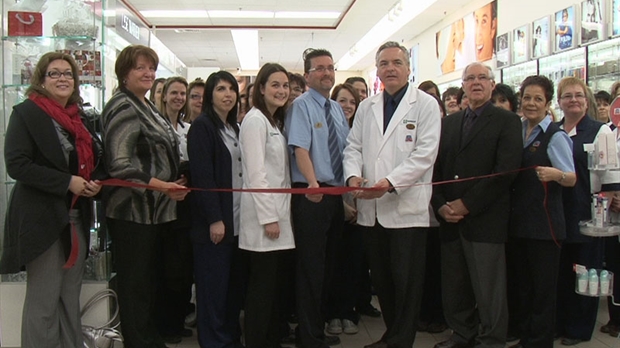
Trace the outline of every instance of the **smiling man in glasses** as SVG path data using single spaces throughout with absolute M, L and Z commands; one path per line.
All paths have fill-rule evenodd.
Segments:
M 310 88 L 308 92 L 295 99 L 288 110 L 285 125 L 290 153 L 291 177 L 294 187 L 314 188 L 318 187 L 343 186 L 342 153 L 346 144 L 349 127 L 342 109 L 338 103 L 329 98 L 329 93 L 335 82 L 335 70 L 331 53 L 323 49 L 307 49 L 304 53 L 304 64 L 305 78 Z M 330 276 L 333 272 L 336 246 L 341 237 L 344 224 L 344 213 L 342 197 L 338 195 L 306 194 L 308 195 L 292 195 L 291 207 L 297 256 L 296 290 L 297 312 L 299 320 L 299 338 L 303 348 L 322 348 L 340 343 L 338 336 L 325 336 L 324 332 L 323 293 L 330 288 Z
M 505 248 L 510 210 L 510 186 L 516 174 L 511 174 L 434 186 L 431 203 L 440 221 L 443 305 L 446 320 L 453 333 L 450 339 L 437 344 L 434 348 L 460 348 L 477 346 L 503 348 L 506 342 L 508 315 L 506 296 L 506 281 Z M 521 121 L 515 113 L 495 107 L 490 101 L 495 82 L 492 70 L 487 66 L 480 63 L 472 63 L 466 67 L 463 73 L 463 88 L 469 99 L 469 106 L 464 110 L 444 118 L 438 157 L 435 164 L 433 182 L 471 178 L 516 170 L 520 167 L 522 151 Z

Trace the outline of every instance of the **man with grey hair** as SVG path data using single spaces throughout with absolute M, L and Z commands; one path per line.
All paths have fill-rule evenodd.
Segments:
M 434 348 L 494 347 L 503 348 L 506 342 L 508 315 L 506 296 L 506 272 L 504 243 L 506 242 L 510 209 L 510 187 L 516 173 L 502 175 L 433 186 L 432 205 L 440 222 L 443 309 L 448 326 L 454 330 L 449 340 L 436 344 Z M 443 119 L 439 153 L 435 164 L 433 181 L 437 182 L 480 177 L 488 175 L 513 171 L 520 167 L 522 152 L 521 122 L 516 114 L 493 106 L 490 101 L 495 82 L 492 70 L 487 66 L 480 63 L 472 63 L 466 67 L 463 73 L 463 88 L 469 99 L 469 107 Z
M 386 330 L 381 339 L 365 348 L 411 348 L 414 343 L 424 280 L 427 231 L 430 219 L 429 202 L 432 190 L 430 184 L 432 177 L 432 167 L 436 157 L 439 143 L 441 117 L 437 100 L 407 83 L 410 71 L 408 51 L 396 42 L 387 42 L 379 48 L 376 57 L 377 74 L 385 86 L 384 92 L 364 100 L 359 106 L 344 154 L 344 175 L 350 187 L 361 187 L 367 183 L 376 190 L 356 192 L 358 213 L 357 222 L 361 227 L 372 274 L 372 281 L 376 289 L 383 314 Z

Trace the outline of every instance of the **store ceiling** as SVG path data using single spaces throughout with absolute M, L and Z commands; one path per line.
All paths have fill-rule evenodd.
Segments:
M 194 18 L 146 18 L 147 24 L 151 25 L 156 36 L 189 67 L 217 67 L 228 70 L 235 70 L 239 64 L 230 29 L 255 28 L 259 30 L 259 47 L 260 65 L 269 62 L 278 62 L 291 71 L 303 71 L 302 52 L 309 47 L 329 49 L 336 61 L 340 58 L 377 22 L 395 5 L 396 1 L 364 0 L 236 0 L 232 1 L 218 0 L 126 0 L 125 2 L 138 11 L 151 10 L 170 10 L 289 11 L 334 11 L 343 13 L 337 19 L 244 19 Z M 407 42 L 461 7 L 471 1 L 468 0 L 439 0 L 422 15 L 412 21 L 391 37 L 393 41 Z M 373 64 L 374 50 L 356 64 L 349 70 L 362 70 Z

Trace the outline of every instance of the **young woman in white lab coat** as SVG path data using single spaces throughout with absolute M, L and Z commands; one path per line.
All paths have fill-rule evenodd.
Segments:
M 239 242 L 239 248 L 247 251 L 249 271 L 245 309 L 245 342 L 247 348 L 267 348 L 280 347 L 278 325 L 280 317 L 279 299 L 282 288 L 282 273 L 287 251 L 295 247 L 290 217 L 290 195 L 270 193 L 243 193 L 241 200 L 241 216 Z M 288 72 L 279 64 L 267 63 L 259 71 L 252 96 L 254 106 L 246 115 L 242 124 L 239 139 L 242 156 L 243 174 L 243 188 L 290 188 L 291 184 L 290 179 L 287 146 L 286 140 L 282 133 L 285 110 L 289 94 Z

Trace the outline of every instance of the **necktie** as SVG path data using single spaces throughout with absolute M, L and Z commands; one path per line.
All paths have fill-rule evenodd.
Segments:
M 334 179 L 339 183 L 343 179 L 342 156 L 338 140 L 338 135 L 335 122 L 333 118 L 330 114 L 330 103 L 327 99 L 325 106 L 325 117 L 328 128 L 329 133 L 328 138 L 328 143 L 330 155 L 332 170 L 334 175 Z
M 477 114 L 469 109 L 467 109 L 464 120 L 462 130 L 462 136 L 461 138 L 463 142 L 467 137 L 470 132 L 473 125 L 477 117 Z
M 392 117 L 395 112 L 397 106 L 394 99 L 390 96 L 388 96 L 385 107 L 384 108 L 384 119 L 383 132 L 385 133 L 386 130 Z

